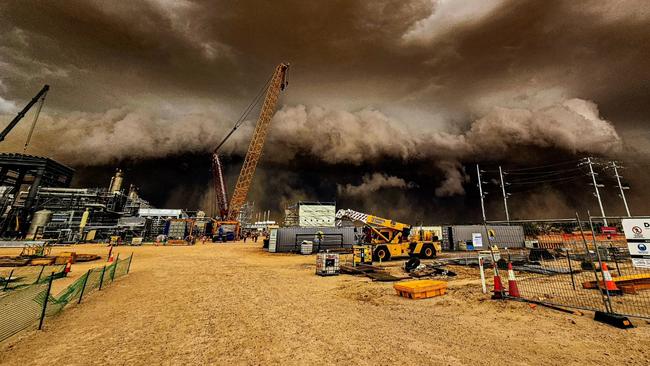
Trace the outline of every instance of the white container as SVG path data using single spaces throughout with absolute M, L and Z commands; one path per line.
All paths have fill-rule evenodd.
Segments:
M 301 244 L 301 249 L 300 251 L 302 255 L 311 255 L 313 252 L 313 242 L 311 241 L 304 240 Z

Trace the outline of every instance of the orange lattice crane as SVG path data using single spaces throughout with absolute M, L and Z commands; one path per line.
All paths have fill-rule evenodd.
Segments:
M 248 107 L 232 129 L 213 152 L 212 165 L 217 210 L 221 220 L 233 222 L 238 220 L 239 212 L 246 201 L 249 189 L 259 160 L 261 156 L 272 117 L 275 111 L 280 91 L 284 90 L 286 84 L 286 75 L 289 65 L 281 62 L 275 69 L 273 74 L 267 83 L 265 96 L 251 141 L 232 196 L 229 204 L 222 169 L 222 165 L 217 151 L 244 121 L 254 106 L 261 97 L 264 88 Z

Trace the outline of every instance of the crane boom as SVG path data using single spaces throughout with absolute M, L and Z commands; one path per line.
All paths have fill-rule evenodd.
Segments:
M 405 228 L 410 227 L 410 225 L 402 223 L 372 215 L 363 213 L 349 209 L 341 209 L 336 213 L 335 218 L 339 220 L 346 219 L 363 223 L 363 224 L 375 226 L 380 228 L 384 228 L 396 230 L 402 230 Z
M 4 129 L 0 134 L 0 141 L 4 141 L 5 138 L 9 133 L 25 115 L 37 101 L 41 98 L 45 99 L 45 96 L 49 90 L 49 85 L 46 84 L 16 116 L 12 120 Z
M 228 211 L 228 199 L 224 176 L 223 177 L 223 173 L 221 161 L 219 155 L 215 150 L 212 156 L 212 167 L 214 187 L 216 199 L 217 211 L 219 217 L 223 218 L 227 215 Z
M 261 156 L 272 117 L 275 111 L 280 91 L 284 89 L 288 64 L 281 63 L 277 66 L 267 89 L 266 94 L 255 129 L 236 184 L 228 209 L 227 220 L 237 220 L 241 208 L 244 204 L 247 198 L 248 193 L 256 168 L 258 162 Z

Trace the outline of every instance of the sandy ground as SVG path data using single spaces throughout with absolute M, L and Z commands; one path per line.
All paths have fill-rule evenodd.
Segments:
M 266 365 L 345 364 L 372 365 L 405 364 L 454 365 L 533 365 L 650 364 L 650 324 L 636 319 L 636 329 L 620 330 L 594 322 L 591 314 L 575 316 L 540 307 L 533 309 L 522 303 L 493 301 L 481 293 L 477 280 L 466 275 L 450 282 L 450 291 L 446 296 L 423 300 L 410 300 L 397 297 L 390 283 L 379 283 L 351 276 L 321 277 L 314 275 L 316 257 L 266 253 L 257 246 L 240 244 L 208 244 L 191 247 L 123 247 L 115 249 L 124 256 L 135 252 L 131 273 L 104 290 L 88 296 L 82 304 L 69 307 L 59 315 L 46 320 L 44 331 L 24 331 L 0 344 L 0 363 L 4 365 L 90 365 L 99 364 L 135 365 L 228 364 Z M 91 266 L 101 266 L 103 261 L 74 266 L 71 279 L 61 280 L 60 286 L 80 275 Z M 106 246 L 84 245 L 75 247 L 78 252 L 107 254 Z M 3 249 L 0 255 L 11 252 Z

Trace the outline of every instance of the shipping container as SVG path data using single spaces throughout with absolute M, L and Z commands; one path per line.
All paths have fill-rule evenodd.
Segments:
M 323 250 L 345 248 L 351 248 L 355 243 L 355 228 L 351 227 L 338 228 L 326 227 L 303 228 L 301 227 L 284 228 L 272 229 L 270 235 L 269 252 L 299 252 L 302 241 L 305 240 L 313 241 L 313 253 Z M 315 238 L 318 231 L 323 231 L 323 238 L 319 247 L 318 242 Z
M 459 250 L 458 243 L 462 241 L 467 244 L 472 245 L 474 234 L 479 234 L 482 241 L 482 248 L 488 249 L 488 241 L 489 237 L 484 225 L 456 225 L 452 226 L 443 226 L 442 238 L 444 250 Z M 487 225 L 488 231 L 493 231 L 494 235 L 493 239 L 490 243 L 500 248 L 515 248 L 524 247 L 525 243 L 524 231 L 522 226 L 516 225 Z

